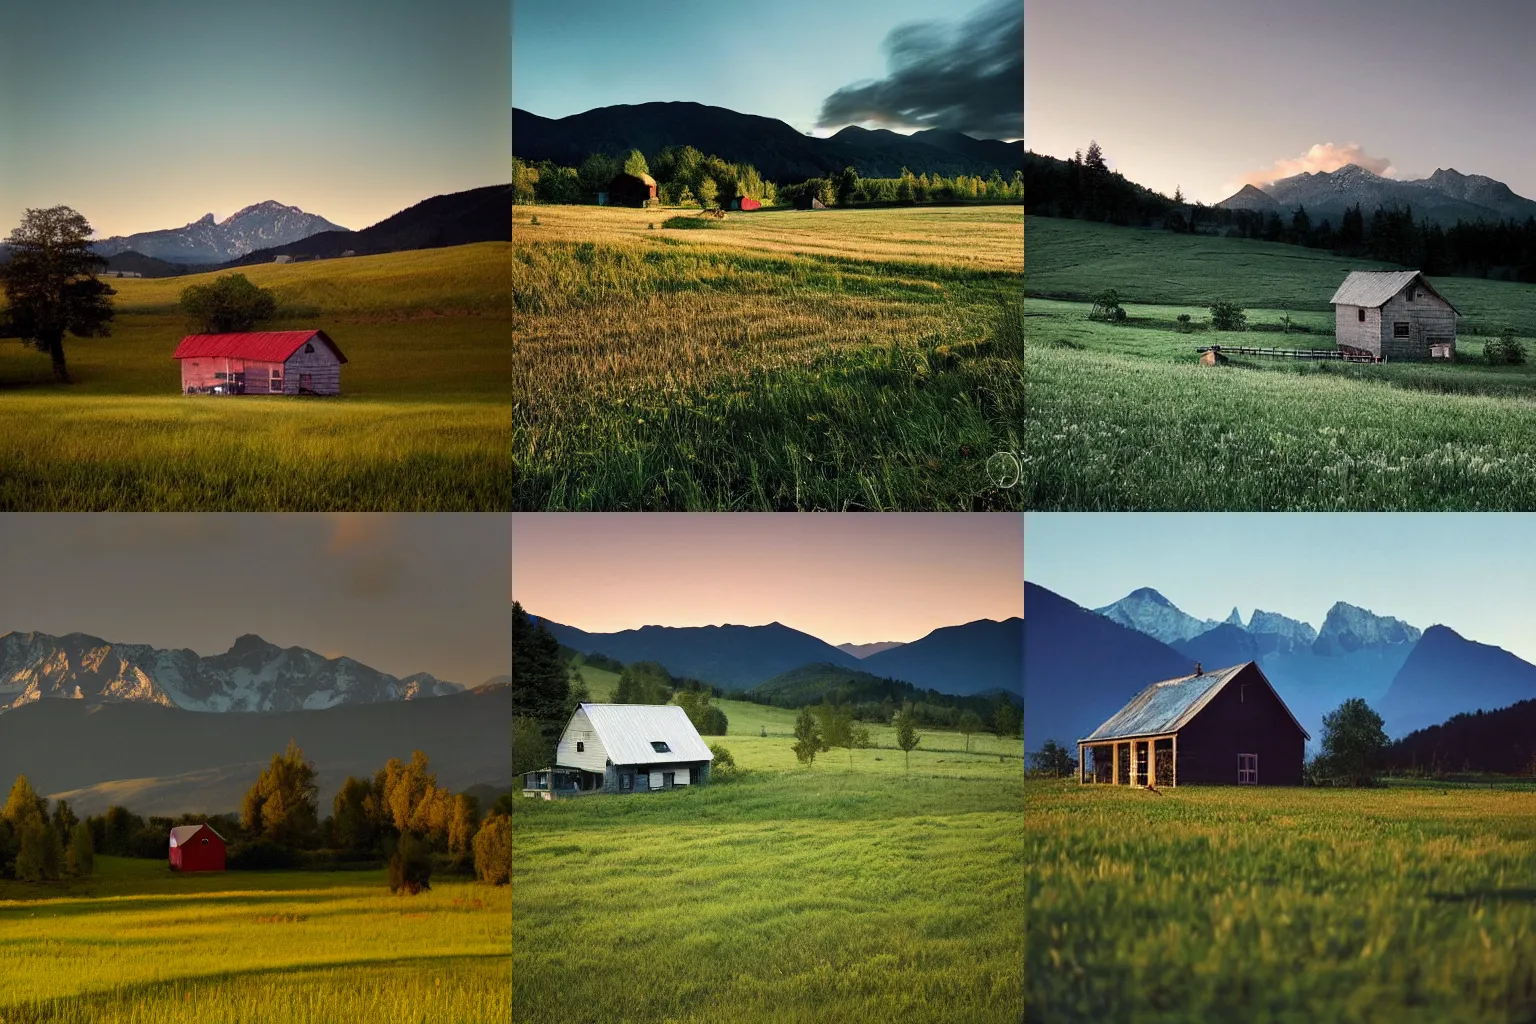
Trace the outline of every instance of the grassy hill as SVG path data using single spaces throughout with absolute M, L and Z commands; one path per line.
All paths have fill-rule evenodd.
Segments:
M 1536 366 L 1481 365 L 1485 333 L 1509 323 L 1531 348 L 1536 332 L 1536 286 L 1463 278 L 1432 280 L 1461 311 L 1458 364 L 1397 363 L 1364 366 L 1241 357 L 1218 369 L 1195 365 L 1197 346 L 1216 344 L 1333 348 L 1333 318 L 1328 300 L 1346 271 L 1377 266 L 1291 246 L 1041 218 L 1027 219 L 1026 385 L 1029 413 L 1022 448 L 1026 502 L 1033 509 L 1506 509 L 1536 505 Z M 1250 330 L 1240 334 L 1213 332 L 1205 305 L 1220 298 L 1246 305 Z M 1087 298 L 1107 288 L 1118 290 L 1129 316 L 1121 325 L 1091 322 Z M 1177 327 L 1180 313 L 1192 318 L 1188 334 Z
M 995 696 L 965 698 L 930 690 L 923 690 L 903 681 L 885 678 L 867 672 L 824 663 L 817 663 L 798 667 L 769 679 L 752 689 L 753 694 L 785 708 L 795 708 L 836 698 L 843 703 L 879 702 L 886 699 L 897 705 L 906 700 L 921 701 L 975 710 L 985 718 L 996 705 Z
M 0 947 L 6 949 L 6 984 L 0 988 L 0 1020 L 70 1024 L 109 1020 L 161 1024 L 191 1019 L 294 1024 L 334 1024 L 341 1021 L 408 1020 L 436 1024 L 509 1019 L 510 890 L 436 877 L 431 890 L 408 900 L 389 894 L 382 872 L 240 872 L 180 876 L 160 861 L 98 857 L 96 876 L 84 880 L 31 884 L 0 880 Z M 198 955 L 186 956 L 187 935 L 197 935 Z
M 182 396 L 173 351 L 188 327 L 175 308 L 181 290 L 215 275 L 157 279 L 112 279 L 118 315 L 111 338 L 67 339 L 66 352 L 77 384 L 55 386 L 47 358 L 14 340 L 0 341 L 0 432 L 8 441 L 0 453 L 0 509 L 71 510 L 386 510 L 493 509 L 509 507 L 511 482 L 506 361 L 510 332 L 508 243 L 484 243 L 460 247 L 241 269 L 254 283 L 275 290 L 281 307 L 273 329 L 323 328 L 347 356 L 338 400 L 247 396 L 227 399 Z
M 690 231 L 668 226 L 669 211 L 543 206 L 514 209 L 514 299 L 521 327 L 513 350 L 514 458 L 519 470 L 515 507 L 525 510 L 963 509 L 1020 507 L 1016 492 L 996 489 L 985 469 L 987 457 L 1014 443 L 1024 384 L 1015 343 L 1001 312 L 1017 301 L 1022 214 L 1017 207 L 738 213 Z

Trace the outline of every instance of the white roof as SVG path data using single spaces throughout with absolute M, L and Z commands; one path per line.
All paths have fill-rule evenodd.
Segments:
M 601 741 L 609 759 L 616 765 L 656 763 L 666 761 L 713 761 L 713 755 L 681 707 L 676 705 L 582 704 L 581 708 Z M 656 742 L 667 744 L 669 751 L 658 751 L 652 746 Z
M 1335 304 L 1373 308 L 1380 307 L 1417 279 L 1425 290 L 1452 305 L 1423 279 L 1420 272 L 1411 270 L 1396 272 L 1354 271 L 1349 273 L 1330 301 Z
M 205 823 L 203 824 L 176 826 L 170 829 L 171 846 L 180 846 L 189 838 L 204 828 L 223 841 L 223 837 Z

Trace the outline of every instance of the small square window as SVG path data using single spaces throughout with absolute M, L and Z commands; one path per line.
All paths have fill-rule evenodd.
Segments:
M 665 753 L 670 752 L 670 748 L 666 742 L 660 741 L 650 741 L 654 751 L 660 753 Z
M 311 354 L 315 351 L 312 343 L 306 343 L 304 350 L 305 354 Z
M 584 752 L 584 741 L 577 741 L 576 748 L 578 753 Z
M 1394 338 L 1406 338 L 1410 337 L 1410 322 L 1394 322 L 1393 327 L 1393 334 Z

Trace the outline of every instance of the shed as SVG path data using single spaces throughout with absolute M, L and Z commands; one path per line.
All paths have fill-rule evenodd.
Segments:
M 207 824 L 174 826 L 169 832 L 169 864 L 172 869 L 183 872 L 212 871 L 224 871 L 226 867 L 226 841 Z
M 638 174 L 620 173 L 612 179 L 607 190 L 607 205 L 616 205 L 638 207 L 650 206 L 656 203 L 658 194 L 657 182 L 648 174 Z
M 191 335 L 183 338 L 173 355 L 181 364 L 181 389 L 184 394 L 239 394 L 336 395 L 340 393 L 340 365 L 348 361 L 332 340 L 321 330 Z
M 524 774 L 523 795 L 545 799 L 599 793 L 652 792 L 708 783 L 713 754 L 680 706 L 675 705 L 581 704 L 573 714 L 558 743 L 553 766 Z
M 1420 271 L 1393 272 L 1351 271 L 1331 299 L 1336 311 L 1336 345 L 1347 354 L 1369 354 L 1378 360 L 1399 359 L 1407 360 L 1454 359 L 1458 310 L 1429 284 Z
M 816 209 L 826 209 L 826 207 L 816 195 L 808 192 L 803 194 L 797 199 L 795 204 L 797 209 L 807 210 Z
M 760 209 L 762 205 L 760 201 L 748 196 L 740 196 L 733 200 L 731 204 L 732 209 L 744 211 L 750 211 Z
M 1172 787 L 1181 784 L 1301 785 L 1306 741 L 1310 738 L 1254 661 L 1231 667 L 1205 673 L 1198 662 L 1192 675 L 1149 684 L 1086 738 L 1079 740 L 1079 781 L 1137 786 Z

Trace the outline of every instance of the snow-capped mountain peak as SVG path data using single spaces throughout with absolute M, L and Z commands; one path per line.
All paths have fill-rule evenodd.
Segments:
M 325 231 L 347 230 L 321 217 L 273 200 L 267 200 L 242 208 L 219 222 L 211 212 L 180 228 L 109 237 L 92 243 L 93 250 L 104 257 L 131 250 L 155 258 L 184 263 L 219 263 L 245 255 L 255 250 L 288 244 Z

